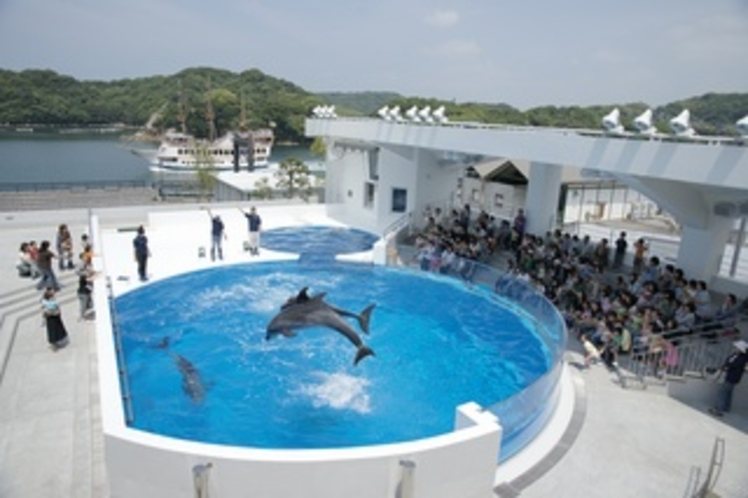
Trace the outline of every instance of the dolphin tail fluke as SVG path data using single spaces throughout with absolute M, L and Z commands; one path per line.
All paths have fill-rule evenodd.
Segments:
M 368 334 L 369 332 L 369 325 L 371 313 L 375 306 L 375 304 L 371 304 L 362 311 L 358 318 L 359 323 L 362 331 Z
M 356 365 L 364 358 L 368 356 L 375 356 L 374 351 L 366 345 L 361 345 L 358 349 L 354 361 L 354 365 Z

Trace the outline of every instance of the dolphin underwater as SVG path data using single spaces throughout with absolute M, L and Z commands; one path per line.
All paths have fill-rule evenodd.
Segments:
M 330 328 L 338 332 L 348 339 L 357 349 L 354 361 L 355 366 L 366 356 L 374 355 L 373 350 L 365 345 L 356 331 L 342 318 L 343 316 L 357 318 L 363 332 L 368 333 L 370 315 L 375 305 L 371 305 L 359 314 L 336 308 L 323 301 L 326 293 L 321 293 L 309 298 L 306 287 L 301 290 L 297 296 L 291 298 L 281 306 L 281 310 L 268 324 L 266 332 L 266 341 L 279 334 L 289 337 L 296 336 L 295 330 L 320 326 Z
M 192 401 L 199 404 L 203 402 L 205 395 L 205 387 L 203 383 L 199 372 L 195 366 L 190 361 L 178 354 L 170 351 L 170 353 L 177 365 L 182 375 L 182 387 L 185 393 L 190 397 Z
M 196 403 L 202 403 L 205 395 L 205 388 L 198 370 L 191 362 L 182 356 L 172 351 L 168 351 L 174 360 L 182 376 L 182 387 L 184 392 Z M 156 349 L 168 349 L 170 346 L 170 338 L 166 336 L 153 346 Z

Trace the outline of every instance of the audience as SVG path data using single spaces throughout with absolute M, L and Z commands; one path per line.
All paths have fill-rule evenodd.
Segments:
M 676 346 L 680 337 L 698 332 L 734 327 L 740 310 L 739 299 L 731 293 L 718 308 L 714 306 L 706 282 L 686 279 L 682 270 L 670 264 L 663 266 L 658 256 L 644 257 L 650 246 L 641 238 L 634 243 L 634 267 L 627 276 L 623 266 L 625 234 L 621 232 L 612 266 L 616 274 L 607 273 L 611 265 L 611 248 L 607 238 L 594 243 L 587 234 L 582 238 L 557 230 L 538 236 L 525 232 L 524 212 L 519 213 L 511 225 L 507 219 L 497 223 L 493 217 L 482 211 L 472 220 L 467 207 L 459 211 L 455 210 L 439 224 L 431 217 L 416 240 L 420 267 L 425 270 L 456 275 L 469 281 L 473 279 L 481 263 L 486 263 L 494 252 L 505 252 L 509 256 L 509 270 L 517 277 L 526 281 L 555 304 L 566 320 L 569 329 L 584 345 L 588 366 L 600 358 L 607 366 L 614 366 L 618 354 L 646 354 L 655 372 L 671 371 L 678 362 Z

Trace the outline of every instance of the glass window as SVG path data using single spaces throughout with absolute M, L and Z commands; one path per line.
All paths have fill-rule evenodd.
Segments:
M 392 211 L 398 213 L 402 213 L 406 212 L 407 208 L 407 190 L 400 188 L 392 188 Z
M 373 209 L 376 195 L 376 185 L 372 182 L 366 182 L 365 184 L 364 207 Z

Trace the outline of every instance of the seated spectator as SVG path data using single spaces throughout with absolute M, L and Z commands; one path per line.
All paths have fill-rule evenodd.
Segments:
M 29 245 L 27 242 L 23 242 L 20 246 L 19 253 L 19 258 L 16 267 L 18 271 L 18 276 L 26 278 L 31 278 L 35 279 L 40 277 L 41 273 L 38 269 L 34 260 L 33 259 L 29 250 Z
M 674 321 L 678 328 L 688 330 L 694 326 L 696 320 L 695 307 L 694 302 L 689 301 L 682 304 L 675 313 L 674 317 Z
M 702 280 L 697 282 L 696 291 L 693 296 L 693 301 L 695 305 L 695 312 L 699 321 L 707 321 L 712 319 L 714 315 L 714 310 L 711 301 L 711 296 L 708 291 L 706 282 Z
M 728 328 L 733 327 L 737 321 L 740 311 L 741 306 L 735 294 L 730 293 L 725 298 L 723 302 L 717 310 L 714 316 L 714 319 L 719 322 L 723 327 Z

